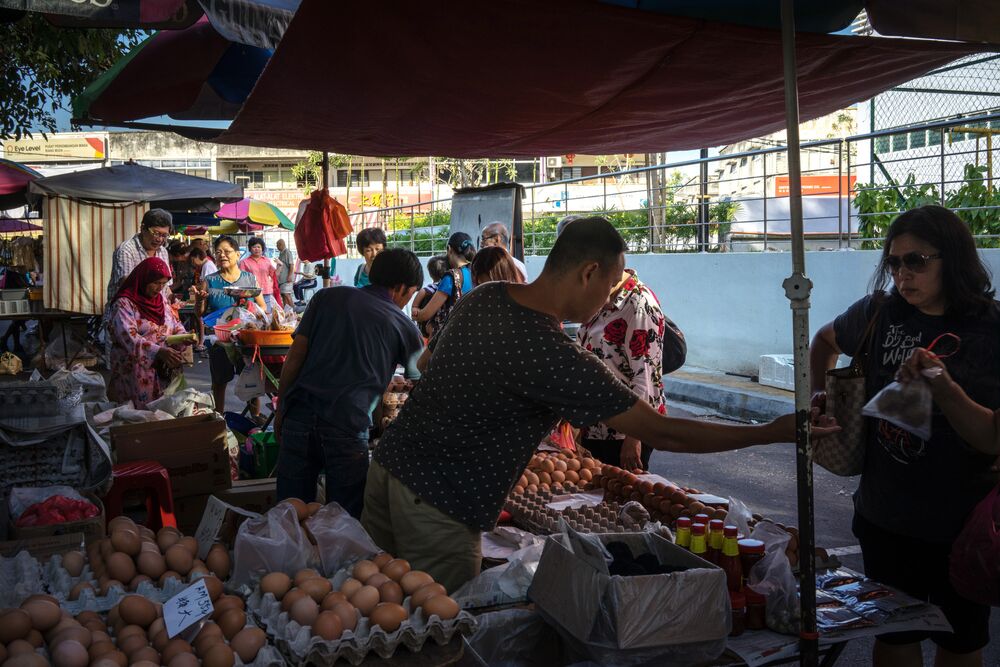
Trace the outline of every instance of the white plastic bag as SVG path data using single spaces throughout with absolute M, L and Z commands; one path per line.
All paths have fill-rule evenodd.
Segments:
M 202 392 L 188 386 L 182 373 L 175 376 L 160 398 L 152 401 L 147 404 L 148 409 L 167 413 L 176 418 L 186 417 L 203 414 L 209 414 L 214 411 L 215 405 L 214 398 L 211 393 Z
M 77 386 L 82 387 L 82 402 L 107 402 L 106 387 L 104 379 L 100 373 L 88 370 L 80 364 L 76 364 L 69 370 L 62 368 L 53 373 L 49 380 L 58 386 L 66 388 L 67 393 Z
M 353 561 L 368 557 L 380 550 L 358 521 L 354 518 L 337 503 L 332 502 L 320 509 L 304 523 L 312 535 L 319 552 L 323 571 L 327 576 L 331 576 L 343 567 Z
M 751 570 L 748 576 L 749 586 L 766 597 L 766 622 L 769 629 L 784 634 L 798 635 L 800 628 L 800 618 L 801 614 L 797 583 L 785 551 L 791 538 L 790 534 L 770 522 L 764 521 L 758 523 L 750 536 L 765 543 L 765 555 Z
M 58 495 L 81 501 L 90 502 L 70 486 L 57 486 L 33 487 L 13 487 L 10 492 L 9 505 L 11 521 L 18 519 L 28 507 L 46 500 L 51 497 Z
M 740 500 L 731 496 L 729 497 L 728 512 L 726 518 L 726 524 L 737 527 L 738 535 L 742 537 L 747 537 L 751 534 L 750 523 L 753 517 L 752 513 L 748 507 Z
M 255 362 L 245 367 L 237 379 L 234 391 L 239 400 L 248 401 L 265 394 L 265 382 L 260 361 L 253 361 Z
M 250 584 L 265 573 L 281 571 L 291 575 L 306 567 L 311 550 L 311 546 L 299 524 L 297 512 L 291 504 L 282 501 L 259 519 L 249 519 L 241 524 L 237 533 L 234 549 L 234 567 L 230 584 L 234 588 Z
M 894 382 L 886 386 L 863 407 L 862 412 L 865 416 L 883 419 L 915 435 L 925 441 L 929 440 L 931 436 L 933 401 L 931 389 L 928 382 L 918 380 L 904 383 Z M 920 372 L 926 377 L 931 378 L 941 373 L 940 368 L 928 368 Z

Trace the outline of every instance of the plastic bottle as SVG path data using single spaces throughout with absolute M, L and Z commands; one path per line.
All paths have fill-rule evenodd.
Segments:
M 730 591 L 740 591 L 743 587 L 743 573 L 738 544 L 738 535 L 736 526 L 725 526 L 723 542 L 717 565 L 726 573 L 727 581 L 727 586 Z
M 762 630 L 766 628 L 766 599 L 764 595 L 756 592 L 751 588 L 747 587 L 745 590 L 746 602 L 746 629 L 751 630 Z
M 747 607 L 746 596 L 741 592 L 732 591 L 729 593 L 731 602 L 732 614 L 732 620 L 730 636 L 735 637 L 742 635 L 747 627 Z
M 690 552 L 703 558 L 707 558 L 707 542 L 706 537 L 707 526 L 702 523 L 694 523 L 691 528 L 691 543 Z
M 686 549 L 690 549 L 691 539 L 691 528 L 692 522 L 689 517 L 678 517 L 676 524 L 676 532 L 675 541 L 676 545 Z
M 762 541 L 748 538 L 747 539 L 739 540 L 738 544 L 744 581 L 744 586 L 754 565 L 764 557 L 765 553 L 765 546 Z
M 719 564 L 719 560 L 722 550 L 724 535 L 724 522 L 721 520 L 712 520 L 708 522 L 707 559 L 714 564 Z

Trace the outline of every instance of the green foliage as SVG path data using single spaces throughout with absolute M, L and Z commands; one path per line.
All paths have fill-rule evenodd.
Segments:
M 305 181 L 304 193 L 307 197 L 312 191 L 315 184 L 322 183 L 322 153 L 317 151 L 310 151 L 305 161 L 297 163 L 291 167 L 291 172 L 297 181 Z M 343 156 L 334 156 L 330 155 L 330 166 L 334 169 L 334 157 L 343 158 Z
M 0 139 L 18 139 L 33 132 L 54 132 L 56 128 L 55 112 L 64 108 L 68 99 L 79 94 L 102 72 L 110 67 L 140 41 L 141 32 L 131 30 L 105 29 L 72 29 L 53 26 L 40 13 L 28 13 L 18 21 L 0 24 L 0 98 L 3 102 L 3 112 L 0 116 Z
M 863 238 L 872 240 L 863 241 L 862 247 L 868 249 L 882 248 L 882 242 L 893 220 L 902 212 L 928 204 L 941 204 L 940 191 L 935 184 L 916 184 L 914 174 L 909 174 L 902 184 L 893 181 L 888 185 L 856 184 L 854 204 L 858 210 L 859 219 L 858 232 Z M 970 164 L 965 164 L 962 184 L 954 190 L 946 191 L 944 206 L 956 210 L 956 214 L 967 224 L 974 235 L 1000 235 L 1000 188 L 990 184 L 986 176 L 987 167 Z M 978 239 L 981 247 L 1000 247 L 1000 238 Z

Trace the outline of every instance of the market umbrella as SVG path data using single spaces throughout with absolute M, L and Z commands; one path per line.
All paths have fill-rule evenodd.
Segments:
M 271 50 L 231 42 L 219 34 L 205 17 L 185 30 L 158 32 L 139 44 L 96 80 L 72 102 L 74 118 L 90 121 L 119 122 L 164 115 L 183 120 L 228 120 L 233 118 L 250 92 L 271 55 Z
M 252 224 L 260 228 L 279 226 L 288 230 L 295 230 L 294 223 L 278 208 L 270 203 L 249 198 L 223 205 L 215 215 L 219 218 L 243 224 Z
M 9 218 L 0 218 L 0 234 L 19 232 L 40 231 L 44 230 L 41 226 L 30 223 L 24 220 Z
M 0 159 L 0 210 L 10 209 L 23 206 L 28 203 L 26 197 L 28 185 L 31 181 L 43 177 L 40 173 L 22 164 L 6 159 Z

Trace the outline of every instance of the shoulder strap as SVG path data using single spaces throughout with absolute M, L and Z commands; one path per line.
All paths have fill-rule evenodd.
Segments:
M 873 295 L 873 299 L 876 303 L 875 309 L 867 325 L 856 352 L 853 358 L 851 366 L 862 370 L 864 364 L 870 355 L 872 340 L 875 328 L 883 308 L 885 304 L 885 300 L 880 300 Z

